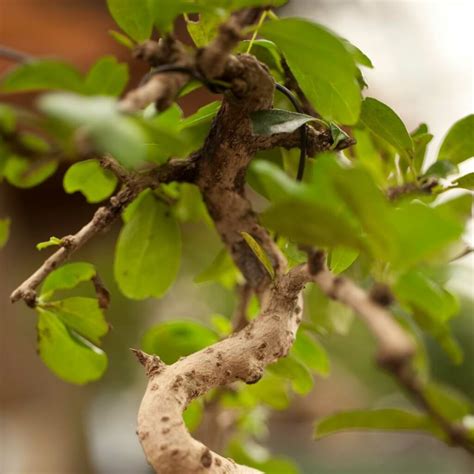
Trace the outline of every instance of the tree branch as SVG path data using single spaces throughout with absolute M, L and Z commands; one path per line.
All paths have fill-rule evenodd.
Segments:
M 171 160 L 165 164 L 143 175 L 135 173 L 126 175 L 124 170 L 112 159 L 108 157 L 101 160 L 103 166 L 113 170 L 124 183 L 120 191 L 110 199 L 106 205 L 98 208 L 91 220 L 75 234 L 61 238 L 63 245 L 45 261 L 41 267 L 18 287 L 10 296 L 12 303 L 22 299 L 30 306 L 36 306 L 36 289 L 50 273 L 69 258 L 75 252 L 83 246 L 92 238 L 107 228 L 115 219 L 119 217 L 124 208 L 142 191 L 148 187 L 156 188 L 159 184 L 174 181 L 187 181 L 193 177 L 194 162 L 197 157 L 192 157 L 188 160 Z
M 262 298 L 262 310 L 260 316 L 251 322 L 241 331 L 203 350 L 182 359 L 168 367 L 155 357 L 139 353 L 149 376 L 148 385 L 138 414 L 138 435 L 148 461 L 155 470 L 161 474 L 214 473 L 254 473 L 258 471 L 239 465 L 211 451 L 204 445 L 192 438 L 185 426 L 182 417 L 183 411 L 192 400 L 203 395 L 212 388 L 226 385 L 240 380 L 250 384 L 256 383 L 262 376 L 266 366 L 287 354 L 294 340 L 300 320 L 302 299 L 301 292 L 307 277 L 307 269 L 300 267 L 277 279 L 272 288 L 267 290 Z
M 401 328 L 387 309 L 370 295 L 346 278 L 335 276 L 324 266 L 324 254 L 317 252 L 312 254 L 309 265 L 313 280 L 327 296 L 340 302 L 353 309 L 361 318 L 371 331 L 378 343 L 377 361 L 380 366 L 391 374 L 417 405 L 433 418 L 433 419 L 444 432 L 452 444 L 462 447 L 469 452 L 474 453 L 474 444 L 464 427 L 444 417 L 432 403 L 426 395 L 423 383 L 412 366 L 412 359 L 415 353 L 415 347 L 412 341 L 405 331 Z

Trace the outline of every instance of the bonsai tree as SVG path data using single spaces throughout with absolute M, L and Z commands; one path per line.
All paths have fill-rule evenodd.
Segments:
M 454 188 L 473 190 L 474 175 L 459 176 L 457 165 L 474 155 L 474 115 L 462 118 L 447 132 L 433 165 L 426 164 L 425 153 L 432 136 L 424 123 L 411 133 L 391 107 L 365 94 L 364 68 L 372 68 L 371 59 L 346 39 L 316 23 L 297 18 L 279 18 L 273 9 L 285 0 L 108 0 L 108 8 L 121 30 L 112 36 L 149 67 L 149 72 L 123 96 L 128 80 L 128 66 L 109 56 L 99 59 L 85 76 L 64 61 L 36 58 L 4 47 L 0 54 L 18 63 L 0 80 L 2 93 L 43 90 L 32 113 L 4 103 L 0 108 L 0 171 L 6 182 L 19 187 L 36 186 L 55 173 L 60 162 L 70 163 L 64 178 L 65 193 L 81 192 L 90 204 L 105 201 L 76 233 L 37 244 L 53 252 L 11 295 L 12 303 L 23 301 L 37 313 L 38 353 L 48 368 L 67 383 L 86 384 L 101 378 L 107 367 L 107 355 L 100 349 L 102 337 L 114 337 L 105 318 L 110 296 L 93 263 L 74 261 L 74 253 L 120 218 L 124 222 L 115 247 L 114 275 L 122 294 L 133 300 L 162 297 L 175 281 L 181 258 L 181 223 L 190 218 L 211 221 L 222 242 L 214 261 L 195 278 L 196 282 L 215 281 L 235 287 L 239 299 L 232 319 L 217 315 L 208 322 L 169 320 L 156 325 L 144 335 L 142 347 L 132 349 L 148 380 L 139 412 L 137 434 L 149 464 L 159 473 L 222 472 L 294 472 L 292 464 L 274 459 L 255 461 L 241 446 L 259 430 L 249 421 L 261 405 L 285 409 L 290 393 L 307 394 L 312 388 L 314 374 L 328 375 L 328 355 L 323 347 L 326 335 L 336 330 L 342 314 L 353 313 L 372 331 L 376 365 L 392 376 L 414 407 L 408 410 L 397 407 L 340 413 L 318 421 L 314 432 L 318 438 L 346 429 L 418 430 L 474 453 L 474 434 L 470 403 L 430 379 L 423 336 L 435 339 L 455 364 L 462 360 L 462 351 L 450 331 L 450 321 L 458 312 L 458 299 L 444 287 L 450 262 L 471 251 L 462 239 L 473 201 L 469 191 L 441 201 L 436 197 Z M 185 118 L 177 100 L 202 86 L 220 97 Z M 191 435 L 206 410 L 219 440 L 219 453 Z M 185 45 L 173 34 L 173 22 L 183 14 L 194 46 Z M 219 410 L 235 410 L 230 432 L 217 424 Z M 0 223 L 0 242 L 5 245 L 10 221 L 5 216 Z M 95 297 L 76 295 L 87 282 L 95 289 Z

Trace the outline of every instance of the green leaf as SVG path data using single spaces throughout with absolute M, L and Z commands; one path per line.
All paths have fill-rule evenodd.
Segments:
M 425 158 L 427 147 L 433 138 L 432 134 L 428 133 L 428 127 L 426 124 L 422 123 L 410 134 L 412 138 L 414 146 L 414 164 L 415 168 L 419 173 L 422 170 Z
M 56 291 L 75 288 L 79 283 L 89 281 L 96 275 L 96 271 L 93 265 L 85 262 L 76 262 L 66 264 L 50 273 L 45 279 L 41 288 L 40 299 L 42 301 L 46 301 L 50 299 Z
M 249 234 L 245 232 L 241 232 L 241 235 L 257 258 L 260 261 L 267 271 L 272 279 L 274 279 L 275 275 L 274 269 L 268 256 L 265 251 L 255 239 Z
M 58 377 L 68 382 L 81 385 L 98 379 L 102 376 L 107 367 L 107 357 L 103 351 L 89 343 L 79 336 L 69 331 L 61 320 L 51 312 L 39 309 L 38 330 L 38 351 L 40 356 L 49 369 L 53 371 Z
M 65 299 L 38 304 L 39 308 L 57 316 L 67 328 L 71 329 L 85 338 L 95 344 L 99 344 L 101 337 L 108 333 L 109 327 L 100 308 L 96 298 L 80 297 L 71 297 Z
M 376 148 L 370 133 L 367 129 L 354 128 L 352 131 L 354 138 L 357 142 L 355 146 L 351 148 L 353 150 L 358 161 L 371 175 L 378 186 L 386 186 L 386 175 L 385 164 L 379 152 Z
M 111 37 L 120 44 L 125 47 L 129 49 L 133 49 L 135 46 L 135 42 L 132 40 L 127 36 L 119 32 L 113 30 L 109 30 L 108 32 Z
M 246 53 L 251 43 L 252 45 L 251 53 L 260 61 L 266 64 L 270 69 L 279 73 L 283 73 L 283 69 L 281 63 L 281 56 L 278 48 L 274 42 L 264 39 L 254 39 L 253 44 L 251 40 L 245 40 L 240 43 L 237 49 L 237 52 Z
M 58 164 L 56 160 L 46 159 L 29 160 L 26 158 L 14 155 L 12 155 L 7 159 L 3 173 L 7 181 L 11 184 L 19 188 L 30 188 L 40 184 L 51 176 L 56 171 Z
M 125 166 L 136 166 L 147 159 L 145 144 L 147 137 L 144 131 L 131 117 L 127 117 L 119 113 L 117 109 L 117 103 L 114 99 L 107 97 L 85 97 L 72 94 L 59 93 L 42 96 L 39 101 L 39 108 L 49 115 L 64 122 L 73 127 L 82 127 L 91 139 L 98 152 L 109 153 Z
M 215 257 L 208 267 L 207 267 L 192 280 L 198 284 L 213 281 L 217 281 L 224 287 L 230 289 L 234 287 L 236 283 L 241 277 L 239 272 L 226 249 L 224 247 Z
M 193 21 L 186 17 L 186 22 L 187 30 L 197 48 L 205 47 L 215 36 L 218 30 L 219 25 L 226 16 L 221 14 L 212 12 L 206 12 L 199 15 L 199 21 Z
M 352 56 L 355 62 L 358 64 L 366 67 L 372 69 L 374 68 L 373 64 L 369 57 L 357 47 L 347 40 L 343 38 L 341 38 L 344 43 L 346 48 Z
M 451 127 L 443 141 L 440 148 L 437 159 L 440 160 L 448 160 L 454 163 L 459 163 L 469 158 L 474 156 L 474 114 L 471 114 L 460 120 Z
M 430 259 L 438 252 L 461 237 L 464 229 L 464 223 L 450 213 L 438 208 L 431 208 L 419 202 L 414 201 L 403 205 L 396 209 L 391 216 L 396 246 L 395 254 L 392 259 L 397 267 L 408 267 L 424 260 Z
M 445 387 L 434 383 L 430 383 L 423 389 L 425 397 L 427 398 L 431 406 L 432 406 L 443 416 L 449 420 L 455 421 L 459 421 L 466 416 L 472 413 L 472 403 L 462 394 L 449 387 Z
M 440 160 L 432 164 L 428 169 L 425 174 L 425 176 L 431 176 L 443 178 L 446 178 L 451 175 L 456 174 L 459 172 L 458 166 L 449 161 L 445 160 Z
M 207 347 L 218 341 L 217 334 L 206 326 L 196 321 L 187 321 L 178 320 L 161 323 L 148 330 L 143 337 L 141 347 L 145 352 L 158 355 L 166 364 L 171 364 L 177 361 L 181 357 L 191 354 Z
M 474 173 L 470 173 L 468 174 L 463 176 L 457 179 L 454 186 L 470 190 L 474 190 Z
M 47 248 L 51 246 L 59 246 L 63 244 L 63 241 L 59 238 L 53 236 L 47 241 L 41 242 L 36 245 L 37 250 L 41 251 L 42 250 Z
M 9 218 L 3 218 L 5 219 L 0 219 L 0 249 L 4 247 L 6 244 L 8 240 L 10 231 L 10 226 L 11 222 Z
M 299 330 L 294 344 L 291 350 L 291 354 L 295 357 L 302 363 L 316 373 L 324 376 L 328 376 L 330 371 L 330 362 L 326 351 L 313 337 L 303 330 Z
M 152 33 L 153 19 L 151 13 L 149 0 L 107 0 L 108 9 L 115 21 L 125 33 L 126 33 L 137 42 L 142 42 L 149 39 Z
M 293 356 L 291 354 L 268 366 L 268 370 L 272 373 L 279 376 L 290 380 L 293 390 L 297 393 L 303 395 L 309 393 L 313 386 L 313 379 L 310 373 L 306 367 Z
M 170 32 L 173 28 L 173 25 L 175 18 L 184 13 L 199 12 L 202 8 L 202 6 L 192 0 L 149 0 L 149 6 L 151 15 L 154 20 L 154 23 L 158 30 L 163 34 Z
M 318 120 L 313 117 L 308 115 L 298 113 L 280 109 L 272 109 L 268 110 L 262 110 L 251 113 L 251 121 L 253 134 L 268 136 L 279 133 L 290 133 L 298 129 L 307 122 Z
M 195 399 L 188 405 L 183 413 L 183 419 L 187 428 L 190 433 L 194 432 L 199 426 L 202 420 L 204 414 L 204 410 L 203 403 L 202 399 Z
M 0 104 L 0 130 L 8 134 L 14 132 L 16 124 L 15 110 L 11 107 L 5 104 Z
M 439 430 L 430 419 L 427 415 L 396 409 L 379 409 L 377 410 L 363 410 L 339 413 L 322 419 L 316 426 L 315 435 L 318 439 L 328 435 L 344 431 L 361 430 L 377 430 L 400 431 L 408 430 L 413 431 L 421 431 L 439 435 Z
M 345 271 L 352 265 L 359 255 L 359 251 L 348 248 L 340 247 L 335 247 L 329 254 L 328 263 L 330 270 L 336 275 Z
M 95 63 L 85 78 L 85 87 L 89 94 L 96 95 L 117 96 L 122 93 L 129 79 L 128 66 L 124 63 L 119 63 L 114 56 L 105 56 Z
M 150 297 L 161 297 L 175 280 L 179 266 L 181 251 L 181 237 L 179 228 L 168 207 L 155 196 L 152 192 L 148 191 L 144 195 L 129 220 L 124 226 L 121 232 L 117 243 L 114 269 L 115 277 L 123 294 L 132 299 L 144 299 Z
M 414 152 L 414 147 L 413 142 L 403 122 L 393 110 L 381 102 L 373 98 L 367 98 L 362 102 L 361 118 L 361 122 L 375 134 L 391 145 L 405 158 L 410 159 Z
M 259 33 L 264 37 L 272 41 L 280 48 L 290 68 L 302 90 L 323 118 L 350 125 L 356 123 L 359 116 L 361 101 L 360 89 L 357 80 L 358 71 L 351 53 L 346 48 L 345 44 L 338 36 L 321 26 L 302 19 L 290 18 L 284 20 L 265 22 Z
M 22 64 L 14 68 L 5 75 L 0 82 L 0 91 L 8 93 L 17 92 L 25 92 L 37 90 L 62 90 L 76 92 L 82 92 L 84 88 L 83 80 L 79 72 L 72 66 L 66 63 L 55 60 L 44 59 Z
M 459 309 L 459 304 L 457 298 L 447 291 L 421 271 L 412 270 L 400 276 L 394 287 L 395 294 L 402 305 L 408 309 L 412 314 L 418 325 L 424 330 L 430 333 L 437 341 L 454 362 L 458 365 L 462 360 L 462 353 L 457 343 L 452 337 L 448 323 L 450 319 L 458 313 Z
M 117 184 L 117 178 L 111 171 L 103 169 L 98 161 L 92 159 L 76 163 L 71 166 L 64 175 L 63 184 L 65 191 L 70 194 L 79 191 L 84 195 L 89 203 L 94 203 L 99 202 L 109 197 L 113 192 Z

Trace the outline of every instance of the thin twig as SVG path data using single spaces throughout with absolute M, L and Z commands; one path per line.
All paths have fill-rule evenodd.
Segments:
M 21 63 L 25 63 L 33 61 L 36 59 L 33 55 L 23 52 L 17 50 L 6 46 L 0 45 L 0 57 L 9 60 L 13 62 Z

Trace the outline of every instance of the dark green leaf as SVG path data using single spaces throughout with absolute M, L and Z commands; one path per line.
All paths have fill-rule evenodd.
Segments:
M 142 42 L 150 38 L 153 24 L 153 18 L 151 14 L 149 0 L 107 0 L 108 9 L 116 22 L 122 29 L 126 33 L 137 42 Z
M 132 299 L 144 299 L 150 297 L 161 297 L 175 280 L 179 266 L 181 251 L 181 241 L 180 230 L 169 208 L 150 191 L 144 193 L 137 207 L 122 229 L 117 243 L 114 270 L 115 277 L 123 294 Z
M 329 416 L 323 419 L 317 424 L 315 432 L 316 438 L 321 438 L 328 435 L 344 431 L 359 430 L 379 430 L 400 431 L 407 430 L 428 432 L 432 434 L 439 435 L 439 430 L 427 415 L 396 409 L 380 409 L 376 410 L 364 410 L 348 412 L 344 412 Z
M 338 36 L 321 26 L 302 19 L 290 18 L 277 21 L 266 22 L 260 30 L 261 35 L 275 43 L 283 53 L 291 70 L 303 91 L 323 118 L 350 125 L 356 123 L 359 116 L 361 101 L 360 89 L 357 80 L 357 69 L 352 56 L 347 50 L 344 43 Z
M 474 190 L 474 173 L 470 173 L 461 177 L 456 180 L 455 186 L 458 187 L 470 190 Z
M 5 92 L 24 92 L 36 90 L 62 90 L 76 92 L 82 92 L 84 88 L 83 80 L 79 72 L 72 66 L 66 63 L 55 60 L 44 59 L 46 60 L 37 60 L 19 65 L 7 73 L 2 79 L 0 83 L 0 91 Z
M 10 219 L 6 218 L 2 219 L 0 219 L 0 249 L 4 247 L 8 241 L 10 229 Z
M 471 114 L 455 123 L 448 132 L 442 143 L 437 160 L 448 160 L 454 163 L 459 163 L 469 158 L 474 156 L 474 114 Z
M 117 178 L 111 171 L 103 169 L 97 160 L 87 160 L 73 164 L 64 175 L 63 184 L 64 188 L 67 193 L 72 193 L 79 191 L 84 195 L 89 203 L 94 203 L 102 201 L 111 195 L 117 184 Z
M 425 159 L 427 147 L 433 138 L 432 134 L 428 133 L 428 126 L 424 123 L 419 125 L 417 129 L 416 129 L 410 134 L 412 138 L 414 146 L 414 164 L 417 171 L 421 173 Z
M 75 288 L 79 283 L 91 280 L 96 275 L 96 271 L 93 265 L 83 262 L 75 262 L 66 264 L 50 273 L 46 278 L 41 288 L 40 299 L 43 301 L 49 300 L 55 291 Z
M 451 175 L 456 174 L 459 172 L 458 166 L 449 161 L 445 160 L 440 160 L 432 164 L 428 169 L 425 174 L 425 176 L 431 176 L 443 178 L 446 178 Z
M 408 159 L 414 154 L 414 147 L 412 139 L 402 121 L 393 110 L 381 102 L 373 98 L 367 98 L 362 102 L 361 118 L 361 122 L 371 130 L 375 134 L 390 144 L 404 157 Z
M 273 280 L 275 276 L 275 272 L 270 260 L 264 249 L 260 245 L 251 235 L 245 232 L 241 232 L 241 235 L 254 254 L 257 258 L 262 264 L 269 274 Z
M 128 66 L 124 63 L 118 63 L 115 57 L 111 56 L 105 56 L 98 61 L 90 70 L 85 79 L 85 88 L 89 94 L 94 95 L 119 96 L 122 93 L 129 79 Z
M 181 321 L 176 320 L 162 323 L 148 330 L 143 337 L 141 347 L 145 352 L 158 355 L 166 364 L 171 364 L 177 361 L 181 357 L 189 355 L 213 344 L 218 341 L 217 334 L 206 326 L 200 323 L 193 321 Z
M 68 330 L 61 320 L 54 314 L 48 311 L 39 309 L 38 332 L 38 347 L 39 355 L 47 366 L 51 370 L 59 377 L 66 381 L 81 385 L 96 380 L 102 376 L 107 367 L 107 357 L 103 351 L 89 343 L 84 339 Z
M 254 134 L 267 136 L 279 133 L 290 133 L 296 130 L 306 123 L 316 120 L 314 117 L 307 115 L 280 109 L 271 109 L 269 110 L 263 110 L 252 113 L 251 116 L 252 129 Z

